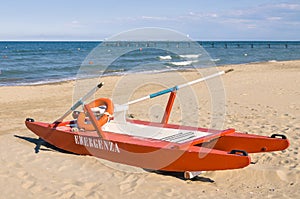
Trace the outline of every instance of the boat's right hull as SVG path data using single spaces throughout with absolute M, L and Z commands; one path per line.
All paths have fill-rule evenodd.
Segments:
M 246 151 L 249 153 L 267 152 L 276 151 L 281 151 L 286 149 L 289 145 L 290 144 L 288 139 L 283 135 L 277 134 L 273 134 L 273 135 L 269 137 L 249 134 L 234 132 L 235 133 L 225 135 L 219 138 L 214 142 L 211 142 L 211 145 L 213 145 L 213 148 L 216 149 L 224 151 L 228 151 L 235 150 L 237 149 Z

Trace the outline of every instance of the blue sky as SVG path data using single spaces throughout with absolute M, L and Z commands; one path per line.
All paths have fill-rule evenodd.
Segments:
M 146 27 L 157 27 L 173 29 L 188 35 L 193 39 L 200 40 L 300 40 L 300 0 L 283 1 L 271 0 L 198 0 L 147 0 L 126 0 L 122 1 L 112 0 L 107 1 L 97 0 L 18 0 L 6 1 L 0 0 L 1 5 L 0 18 L 1 29 L 0 30 L 0 40 L 102 40 L 120 32 L 132 29 Z

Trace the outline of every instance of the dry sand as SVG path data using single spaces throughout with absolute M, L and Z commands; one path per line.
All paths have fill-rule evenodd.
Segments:
M 183 180 L 173 175 L 162 175 L 127 166 L 109 162 L 92 157 L 69 154 L 58 151 L 48 146 L 41 146 L 39 153 L 35 153 L 37 137 L 24 126 L 24 119 L 31 116 L 37 120 L 51 122 L 63 114 L 72 104 L 73 89 L 76 82 L 71 82 L 34 86 L 0 87 L 0 108 L 1 114 L 0 127 L 0 186 L 1 198 L 170 198 L 300 198 L 300 190 L 299 142 L 300 134 L 300 61 L 279 62 L 259 63 L 224 67 L 236 69 L 235 71 L 222 77 L 224 87 L 226 95 L 225 107 L 227 112 L 223 128 L 234 128 L 239 131 L 265 135 L 280 133 L 287 135 L 291 143 L 290 147 L 286 151 L 261 154 L 251 154 L 252 161 L 255 163 L 243 169 L 236 170 L 207 172 L 201 175 L 194 180 Z M 204 84 L 194 86 L 194 91 L 199 96 L 199 107 L 195 107 L 202 115 L 198 122 L 205 127 L 210 127 L 211 111 L 211 101 Z M 105 81 L 106 85 L 99 94 L 110 97 L 115 85 L 122 77 L 106 77 Z M 145 85 L 134 93 L 132 98 L 156 91 L 158 88 Z M 130 110 L 134 117 L 144 119 L 148 114 L 144 107 L 137 107 Z M 170 122 L 177 123 L 180 119 L 177 115 L 180 109 L 176 103 Z M 197 72 L 181 72 L 182 76 L 189 80 L 196 77 Z M 152 74 L 153 78 L 161 76 L 165 74 Z M 158 120 L 160 116 L 152 116 L 151 120 Z M 158 100 L 166 100 L 162 98 Z

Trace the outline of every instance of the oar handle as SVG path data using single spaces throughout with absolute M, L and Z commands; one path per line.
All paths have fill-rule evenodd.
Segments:
M 128 102 L 122 105 L 119 106 L 124 108 L 119 109 L 123 111 L 127 108 L 128 108 L 128 105 L 134 104 L 138 102 L 143 101 L 147 99 L 150 99 L 161 95 L 175 91 L 176 91 L 187 86 L 190 86 L 197 83 L 213 78 L 224 74 L 233 71 L 233 69 L 229 69 L 225 71 L 221 71 L 217 73 L 215 73 L 211 75 L 188 82 L 187 83 L 176 86 L 163 90 L 157 92 L 141 98 Z
M 158 96 L 163 95 L 167 93 L 168 93 L 178 90 L 178 87 L 176 86 L 171 88 L 170 88 L 154 93 L 149 95 L 150 98 L 153 98 Z
M 84 101 L 90 97 L 92 95 L 99 89 L 104 85 L 104 82 L 102 82 L 100 83 L 92 89 L 84 96 L 80 99 L 80 100 L 84 102 Z
M 61 122 L 70 114 L 76 109 L 83 104 L 84 104 L 84 100 L 85 101 L 99 89 L 104 85 L 104 82 L 102 82 L 98 84 L 85 95 L 76 102 L 66 113 L 54 122 L 54 123 L 58 123 Z
M 226 73 L 228 73 L 234 71 L 234 69 L 229 69 L 227 70 L 223 71 Z

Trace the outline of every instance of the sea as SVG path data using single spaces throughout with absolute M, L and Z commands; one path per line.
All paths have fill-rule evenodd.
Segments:
M 165 41 L 152 42 L 146 43 L 127 43 L 121 42 L 109 43 L 105 43 L 106 52 L 110 54 L 108 57 L 114 57 L 109 66 L 105 72 L 94 72 L 86 76 L 115 75 L 122 75 L 130 73 L 147 73 L 160 72 L 168 70 L 182 70 L 192 68 L 208 67 L 203 65 L 201 61 L 204 57 L 213 63 L 211 67 L 230 64 L 237 64 L 261 62 L 273 62 L 291 60 L 300 60 L 300 41 L 201 41 L 195 42 L 203 49 L 203 53 L 198 51 L 188 50 L 184 50 L 191 47 L 184 44 Z M 96 63 L 91 60 L 87 60 L 90 56 L 92 52 L 104 43 L 100 41 L 41 41 L 8 41 L 6 42 L 0 42 L 0 86 L 33 85 L 74 80 L 78 77 L 78 73 L 82 67 L 93 67 Z M 120 52 L 115 49 L 122 49 L 126 51 L 126 47 L 131 50 L 124 54 L 111 56 L 112 52 Z M 173 45 L 182 51 L 164 50 Z M 106 53 L 101 52 L 98 56 L 107 57 Z M 165 46 L 163 49 L 159 46 Z M 138 63 L 139 67 L 135 67 Z

